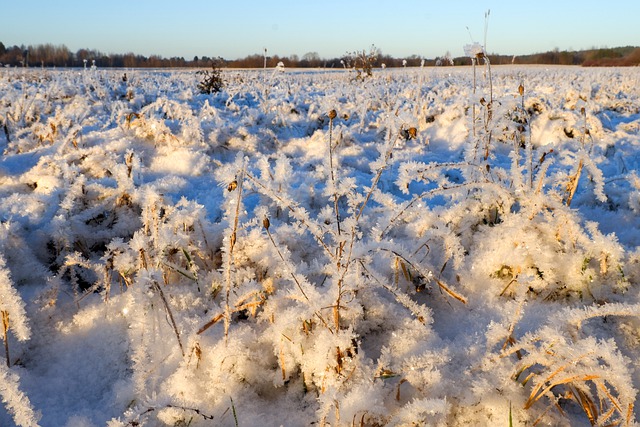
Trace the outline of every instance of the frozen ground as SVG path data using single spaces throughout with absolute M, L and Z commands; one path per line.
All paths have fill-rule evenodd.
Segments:
M 9 354 L 0 366 L 0 426 L 107 426 L 502 425 L 636 425 L 638 418 L 640 314 L 640 91 L 638 70 L 477 66 L 460 68 L 380 70 L 361 83 L 349 72 L 227 71 L 225 91 L 211 95 L 198 94 L 195 72 L 126 70 L 61 71 L 4 69 L 0 71 L 0 304 Z

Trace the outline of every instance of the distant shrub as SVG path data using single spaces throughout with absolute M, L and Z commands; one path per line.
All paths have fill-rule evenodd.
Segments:
M 197 75 L 201 75 L 202 77 L 197 87 L 200 93 L 204 94 L 208 94 L 220 92 L 224 86 L 224 81 L 222 77 L 222 71 L 218 65 L 218 61 L 212 61 L 211 70 L 201 70 L 196 73 Z
M 356 72 L 355 80 L 362 81 L 373 75 L 373 68 L 380 52 L 373 44 L 368 52 L 365 50 L 348 53 L 343 61 L 346 67 L 351 68 Z

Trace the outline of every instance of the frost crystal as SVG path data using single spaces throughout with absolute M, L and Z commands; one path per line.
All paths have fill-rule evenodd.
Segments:
M 471 58 L 480 58 L 486 55 L 483 46 L 476 42 L 473 42 L 475 43 L 465 45 L 464 47 L 464 51 L 465 55 Z
M 0 363 L 0 396 L 3 403 L 8 411 L 12 416 L 15 423 L 21 427 L 37 427 L 40 419 L 41 415 L 35 411 L 31 405 L 29 398 L 19 389 L 19 379 L 18 375 L 12 372 L 4 365 Z
M 24 302 L 14 287 L 4 258 L 0 253 L 0 312 L 8 313 L 8 325 L 11 330 L 20 341 L 28 340 L 31 334 L 25 310 L 25 306 Z

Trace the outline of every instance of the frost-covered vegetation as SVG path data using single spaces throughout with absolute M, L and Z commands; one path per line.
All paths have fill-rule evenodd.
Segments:
M 378 70 L 366 79 L 355 79 L 350 71 L 302 72 L 275 70 L 224 73 L 225 86 L 212 94 L 200 93 L 196 72 L 106 71 L 0 70 L 0 303 L 5 361 L 0 368 L 0 425 L 84 426 L 419 425 L 635 425 L 640 343 L 639 298 L 640 262 L 640 90 L 635 69 L 488 67 Z

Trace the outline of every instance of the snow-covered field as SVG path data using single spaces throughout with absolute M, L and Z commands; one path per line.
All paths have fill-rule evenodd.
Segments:
M 0 426 L 221 426 L 602 425 L 636 425 L 640 372 L 640 75 L 638 69 L 603 69 L 477 66 L 460 68 L 378 70 L 362 83 L 347 71 L 226 71 L 226 89 L 214 95 L 198 94 L 195 71 L 125 71 L 99 70 L 0 70 L 0 308 L 3 324 L 0 357 Z

